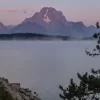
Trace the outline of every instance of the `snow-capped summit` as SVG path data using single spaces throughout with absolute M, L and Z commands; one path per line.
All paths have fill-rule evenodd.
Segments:
M 48 13 L 49 9 L 47 9 L 45 14 L 44 15 L 44 21 L 48 23 L 52 22 L 51 21 L 49 17 L 48 18 Z

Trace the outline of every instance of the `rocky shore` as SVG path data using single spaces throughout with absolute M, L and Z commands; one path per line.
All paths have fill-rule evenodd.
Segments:
M 3 97 L 7 99 L 4 99 L 7 100 L 9 99 L 7 98 L 11 98 L 9 100 L 37 100 L 41 100 L 36 92 L 32 93 L 32 91 L 27 88 L 22 88 L 20 85 L 20 83 L 11 83 L 7 80 L 9 79 L 6 79 L 2 77 L 2 79 L 0 76 L 0 100 L 2 100 L 3 99 L 4 100 L 3 98 Z

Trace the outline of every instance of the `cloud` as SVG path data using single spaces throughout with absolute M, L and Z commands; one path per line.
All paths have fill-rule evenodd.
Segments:
M 18 10 L 14 9 L 2 9 L 4 10 L 0 10 L 2 11 L 14 13 L 19 12 Z
M 23 13 L 34 12 L 34 10 L 32 9 L 24 9 L 20 10 L 16 9 L 0 9 L 0 11 L 12 13 Z

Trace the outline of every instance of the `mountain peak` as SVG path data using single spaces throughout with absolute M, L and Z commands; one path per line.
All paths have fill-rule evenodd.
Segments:
M 51 10 L 55 10 L 56 12 L 56 9 L 52 7 L 43 7 L 40 11 L 40 12 L 44 11 L 48 9 Z
M 45 14 L 43 15 L 44 17 L 44 21 L 47 23 L 51 23 L 49 22 L 53 21 L 57 19 L 58 20 L 62 20 L 67 21 L 65 17 L 61 11 L 59 11 L 52 7 L 45 7 L 41 9 L 40 13 L 41 13 Z
M 91 25 L 89 26 L 87 27 L 89 28 L 97 28 L 95 26 Z
M 59 21 L 60 20 L 64 20 L 65 23 L 67 21 L 65 17 L 61 11 L 57 11 L 55 8 L 51 7 L 44 7 L 39 11 L 41 12 L 36 12 L 31 18 L 30 17 L 28 21 L 31 20 L 31 21 L 36 20 L 34 21 L 38 20 L 36 21 L 42 21 L 48 24 L 49 23 L 53 21 L 58 20 Z
M 83 25 L 85 24 L 81 21 L 77 22 L 75 23 L 77 24 Z
M 53 9 L 55 11 L 53 8 L 45 7 L 41 9 L 40 13 L 44 13 L 43 14 L 44 19 L 43 17 L 44 22 L 49 23 L 52 21 L 49 17 L 48 14 L 49 10 Z
M 37 33 L 41 32 L 39 33 L 44 33 L 52 35 L 52 34 L 54 35 L 58 35 L 73 36 L 84 36 L 88 34 L 86 33 L 91 34 L 91 31 L 87 31 L 89 30 L 93 30 L 94 32 L 93 27 L 91 29 L 84 25 L 85 24 L 81 21 L 77 22 L 73 22 L 67 21 L 64 15 L 61 11 L 54 9 L 56 8 L 50 7 L 43 7 L 40 11 L 35 13 L 32 17 L 25 19 L 21 24 L 14 28 L 14 32 L 33 32 L 31 33 L 35 32 Z
M 0 33 L 7 33 L 8 29 L 1 21 L 0 24 Z
M 6 26 L 1 22 L 0 22 L 0 26 Z

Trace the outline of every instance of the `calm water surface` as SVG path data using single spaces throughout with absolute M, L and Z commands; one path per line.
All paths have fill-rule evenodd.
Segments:
M 91 41 L 71 41 L 67 42 L 55 41 L 30 41 L 0 41 L 0 74 L 1 78 L 2 76 L 7 78 L 12 82 L 20 82 L 22 85 L 22 87 L 26 87 L 30 88 L 34 91 L 38 92 L 40 97 L 44 100 L 60 100 L 59 96 L 58 95 L 60 91 L 58 88 L 59 85 L 67 86 L 69 82 L 69 79 L 72 78 L 76 79 L 76 73 L 79 72 L 84 73 L 82 72 L 88 71 L 92 68 L 96 68 L 96 69 L 100 68 L 100 57 L 94 57 L 96 58 L 89 57 L 85 54 L 85 50 L 87 47 L 91 49 L 92 48 L 95 46 L 95 42 Z

